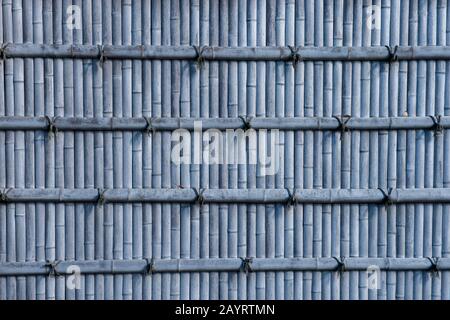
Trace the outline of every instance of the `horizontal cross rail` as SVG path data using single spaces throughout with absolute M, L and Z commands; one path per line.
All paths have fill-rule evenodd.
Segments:
M 450 203 L 450 188 L 393 189 L 388 191 L 380 189 L 295 189 L 291 190 L 285 189 L 203 189 L 199 191 L 193 188 L 181 189 L 171 189 L 167 188 L 157 189 L 146 188 L 140 189 L 136 188 L 130 189 L 119 188 L 113 189 L 73 189 L 51 188 L 40 189 L 22 188 L 8 188 L 0 192 L 1 203 L 28 202 L 96 203 L 94 202 L 109 203 L 147 202 L 164 203 L 258 203 L 264 204 L 291 203 L 333 204 L 338 203 L 377 203 L 382 204 L 405 203 Z
M 245 119 L 241 118 L 189 118 L 185 117 L 171 118 L 157 117 L 159 118 L 117 117 L 57 117 L 53 118 L 45 117 L 0 116 L 0 130 L 49 130 L 50 126 L 55 130 L 60 131 L 165 131 L 180 129 L 193 130 L 201 124 L 201 130 L 216 129 L 220 130 L 231 129 L 246 129 L 250 128 L 257 129 L 302 130 L 337 130 L 341 128 L 340 117 L 258 117 Z M 416 117 L 380 117 L 354 118 L 348 117 L 345 121 L 345 127 L 350 130 L 434 130 L 438 127 L 445 129 L 450 129 L 450 116 L 420 116 Z
M 55 45 L 4 43 L 1 47 L 3 58 L 61 58 L 84 59 L 98 59 L 104 61 L 104 59 L 145 59 L 178 60 L 227 61 L 291 61 L 295 62 L 299 60 L 312 61 L 384 61 L 389 62 L 395 60 L 450 60 L 450 46 L 395 46 L 391 47 L 383 46 L 361 47 L 300 47 L 296 48 L 290 47 L 221 47 L 205 46 L 200 48 L 191 46 L 159 46 L 137 45 Z
M 38 262 L 14 262 L 0 263 L 0 276 L 51 275 L 72 275 L 75 269 L 81 274 L 110 274 L 141 273 L 145 274 L 170 272 L 174 273 L 185 272 L 236 272 L 243 271 L 243 264 L 248 263 L 248 271 L 254 272 L 273 271 L 362 271 L 377 269 L 387 271 L 440 271 L 450 270 L 450 258 L 436 258 L 432 257 L 416 258 L 348 258 L 323 257 L 319 258 L 222 258 L 200 259 L 164 259 L 110 260 L 90 260 L 68 261 Z

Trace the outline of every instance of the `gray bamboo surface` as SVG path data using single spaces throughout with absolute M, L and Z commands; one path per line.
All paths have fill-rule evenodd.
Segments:
M 450 299 L 450 0 L 224 0 L 220 1 L 178 0 L 1 0 L 0 11 L 0 299 Z M 231 157 L 245 157 L 251 150 L 280 161 L 274 175 L 263 162 L 244 164 L 176 164 L 170 160 L 176 128 L 189 130 L 192 158 L 201 159 L 203 155 L 194 153 L 197 136 L 193 125 L 200 120 L 203 130 L 269 131 L 267 139 L 258 138 L 257 144 L 245 143 Z M 379 268 L 379 289 L 373 290 L 367 280 L 367 268 Z M 69 287 L 73 265 L 81 269 L 78 289 Z M 72 28 L 74 14 L 81 18 L 80 28 Z M 381 20 L 371 16 L 379 10 Z

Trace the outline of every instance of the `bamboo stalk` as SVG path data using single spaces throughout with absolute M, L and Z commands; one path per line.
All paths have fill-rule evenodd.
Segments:
M 209 100 L 210 112 L 210 118 L 219 118 L 219 66 L 218 62 L 211 62 L 209 65 L 209 78 L 210 96 Z M 219 207 L 216 203 L 209 206 L 210 213 L 209 230 L 209 241 L 210 245 L 209 250 L 209 258 L 219 258 Z M 217 0 L 210 3 L 210 45 L 219 45 L 219 5 Z M 220 298 L 219 291 L 219 272 L 211 272 L 209 278 L 209 299 L 216 300 Z M 209 187 L 216 190 L 219 186 L 219 164 L 212 164 L 210 167 L 210 180 Z M 180 89 L 183 90 L 183 85 Z
M 113 117 L 113 66 L 112 61 L 106 60 L 102 62 L 103 81 L 102 85 L 103 91 L 103 105 L 102 112 L 104 117 Z M 110 188 L 114 187 L 113 167 L 113 134 L 108 132 L 103 135 L 104 143 L 104 188 Z M 113 259 L 113 248 L 114 234 L 113 225 L 114 221 L 113 216 L 113 205 L 105 204 L 104 209 L 104 233 L 105 237 L 104 242 L 104 259 Z M 104 0 L 101 5 L 102 9 L 102 41 L 103 45 L 112 44 L 112 5 L 111 1 Z M 104 285 L 104 300 L 110 300 L 114 298 L 114 277 L 105 274 Z
M 7 248 L 7 205 L 0 205 L 0 263 L 6 262 L 8 253 Z M 0 64 L 0 74 L 4 74 L 4 77 L 0 77 L 0 87 L 6 90 L 0 90 L 0 99 L 3 103 L 0 104 L 0 114 L 1 116 L 5 115 L 7 99 L 6 94 L 8 76 L 6 70 L 6 61 L 1 63 Z M 6 163 L 6 132 L 0 132 L 0 160 L 2 163 Z M 6 300 L 8 295 L 7 286 L 8 279 L 5 277 L 0 277 L 0 299 Z M 0 188 L 6 188 L 6 165 L 0 167 Z M 0 7 L 0 22 L 2 26 L 5 26 L 3 16 L 4 8 L 11 4 L 4 1 Z M 0 42 L 4 42 L 4 36 L 2 31 L 0 34 Z
M 5 42 L 4 54 L 6 58 L 57 58 L 80 59 L 97 59 L 102 58 L 118 60 L 124 59 L 155 60 L 197 60 L 197 53 L 192 45 L 182 44 L 181 46 L 171 45 L 121 45 L 117 44 L 111 45 L 105 44 L 101 50 L 98 45 L 64 44 L 57 44 L 53 45 L 29 43 L 22 44 Z M 391 58 L 390 49 L 384 46 L 352 47 L 325 47 L 311 44 L 304 47 L 297 47 L 297 53 L 300 59 L 306 61 L 325 61 L 329 60 L 340 61 L 380 61 L 389 62 Z M 202 57 L 207 61 L 292 61 L 292 50 L 288 47 L 271 45 L 251 47 L 239 47 L 230 45 L 224 46 L 202 46 Z M 424 45 L 415 46 L 398 46 L 396 53 L 397 60 L 450 60 L 449 46 L 439 45 Z
M 214 259 L 154 259 L 153 264 L 153 273 L 195 273 L 200 271 L 209 272 L 217 271 L 228 272 L 235 272 L 241 270 L 242 260 L 238 258 L 216 258 Z M 75 264 L 79 266 L 81 274 L 107 274 L 120 275 L 146 272 L 147 260 L 139 259 L 126 260 L 122 259 L 108 260 L 59 261 L 53 270 L 62 275 L 71 274 L 67 271 L 68 267 Z M 339 266 L 335 258 L 320 257 L 322 258 L 257 258 L 252 260 L 251 267 L 253 272 L 276 271 L 337 271 Z M 364 271 L 370 266 L 378 266 L 380 270 L 391 271 L 399 271 L 412 270 L 420 272 L 428 271 L 434 266 L 428 257 L 421 258 L 345 258 L 345 271 Z M 52 269 L 47 262 L 9 262 L 0 264 L 0 274 L 4 276 L 47 275 Z M 450 258 L 441 258 L 436 266 L 437 270 L 442 271 L 450 270 Z
M 139 133 L 132 133 L 132 168 L 131 184 L 133 188 L 142 188 L 143 184 L 143 134 Z M 143 204 L 134 204 L 132 208 L 132 259 L 143 259 Z M 132 62 L 132 98 L 132 117 L 141 117 L 143 112 L 142 97 L 142 71 L 143 62 L 136 60 Z M 143 31 L 141 18 L 142 14 L 142 1 L 132 1 L 131 15 L 132 19 L 131 32 L 131 44 L 141 44 Z M 132 275 L 132 286 L 131 291 L 133 300 L 142 300 L 143 296 L 143 275 Z
M 152 116 L 161 116 L 162 109 L 161 68 L 161 61 L 154 61 L 152 64 L 152 76 L 151 80 L 152 100 Z M 162 158 L 161 149 L 162 148 L 161 133 L 157 132 L 152 135 L 152 187 L 161 187 L 161 177 L 162 173 L 161 162 Z M 161 218 L 162 208 L 160 204 L 154 204 L 152 208 L 152 258 L 162 258 Z M 161 20 L 161 4 L 157 2 L 151 2 L 151 44 L 160 46 L 162 29 Z M 154 275 L 152 278 L 152 299 L 162 299 L 162 287 L 163 283 L 160 275 Z
M 93 150 L 95 162 L 94 163 L 94 186 L 103 189 L 105 181 L 104 164 L 104 134 L 95 132 L 94 135 Z M 104 206 L 94 206 L 94 221 L 95 229 L 94 244 L 94 260 L 102 260 L 105 253 L 104 245 L 105 235 L 104 220 L 105 222 L 105 216 Z M 103 88 L 102 84 L 103 70 L 102 66 L 97 61 L 92 61 L 92 72 L 93 78 L 92 82 L 93 98 L 93 117 L 98 117 L 103 115 Z M 102 43 L 102 13 L 100 0 L 94 0 L 92 3 L 92 43 L 99 45 Z M 100 300 L 104 299 L 105 295 L 104 289 L 105 279 L 103 275 L 95 275 L 95 295 L 94 299 Z

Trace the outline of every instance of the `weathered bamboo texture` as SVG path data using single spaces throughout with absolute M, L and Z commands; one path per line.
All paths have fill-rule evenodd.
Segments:
M 450 0 L 218 0 L 0 0 L 0 245 L 0 299 L 426 299 L 450 299 L 450 11 Z M 190 163 L 172 161 L 181 135 L 189 147 L 182 151 Z M 217 140 L 222 151 L 227 150 L 225 162 L 214 153 L 210 138 Z M 227 133 L 242 138 L 243 143 L 228 144 Z M 255 153 L 257 162 L 248 161 Z

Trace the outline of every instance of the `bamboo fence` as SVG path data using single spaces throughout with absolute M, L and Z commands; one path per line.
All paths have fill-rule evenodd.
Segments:
M 0 299 L 9 299 L 399 299 L 450 299 L 450 0 L 224 0 L 220 1 L 176 0 L 0 0 Z M 209 129 L 217 139 L 228 130 L 267 132 L 267 139 L 258 136 L 256 145 L 247 140 L 228 156 L 249 158 L 251 152 L 268 156 L 255 163 L 205 163 L 177 164 L 171 160 L 177 128 L 188 132 L 189 154 L 196 161 L 212 155 L 196 151 L 199 143 L 209 151 L 201 136 Z M 268 159 L 279 163 L 274 174 L 267 168 Z M 276 148 L 270 141 L 277 137 Z

